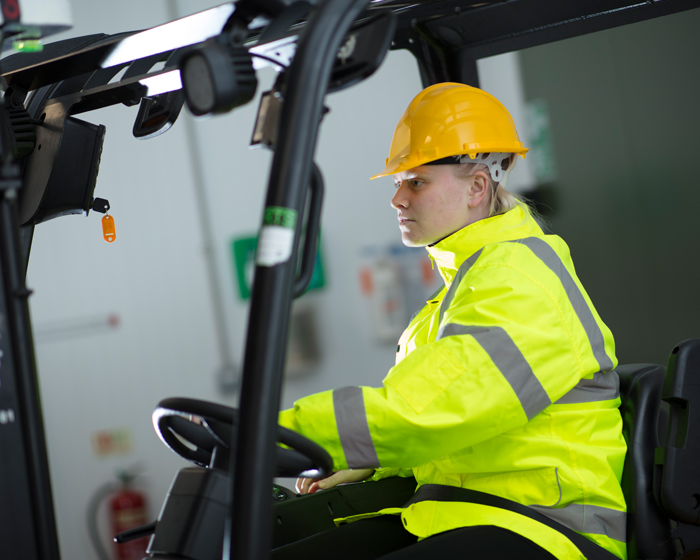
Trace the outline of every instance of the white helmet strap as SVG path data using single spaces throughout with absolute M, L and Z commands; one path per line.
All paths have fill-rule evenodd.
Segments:
M 509 173 L 514 166 L 510 164 L 512 153 L 484 153 L 477 154 L 472 157 L 467 154 L 459 155 L 454 157 L 460 163 L 476 163 L 486 165 L 489 169 L 491 177 L 495 182 L 505 187 Z

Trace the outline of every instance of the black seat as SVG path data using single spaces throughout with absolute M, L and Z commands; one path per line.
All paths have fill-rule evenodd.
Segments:
M 628 556 L 630 560 L 653 558 L 664 559 L 675 559 L 675 548 L 672 541 L 670 520 L 657 503 L 654 490 L 654 465 L 655 451 L 659 444 L 659 432 L 663 433 L 667 411 L 661 409 L 661 399 L 664 382 L 665 367 L 653 364 L 620 365 L 616 370 L 620 378 L 621 405 L 620 409 L 623 419 L 623 433 L 628 446 L 622 478 L 622 488 L 627 504 L 627 540 Z
M 700 558 L 700 339 L 689 339 L 678 344 L 671 353 L 667 370 L 660 365 L 646 364 L 619 366 L 623 431 L 628 447 L 622 478 L 622 487 L 627 503 L 628 560 L 657 559 Z

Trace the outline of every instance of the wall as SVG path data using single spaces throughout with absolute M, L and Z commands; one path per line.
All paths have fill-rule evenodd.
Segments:
M 700 335 L 697 318 L 700 310 L 697 286 L 700 264 L 693 254 L 700 236 L 700 226 L 695 212 L 700 202 L 695 161 L 698 149 L 697 132 L 700 121 L 700 78 L 695 71 L 699 40 L 700 10 L 695 10 L 523 51 L 521 57 L 526 99 L 542 99 L 548 104 L 558 177 L 551 186 L 553 211 L 549 217 L 552 231 L 563 236 L 569 244 L 582 281 L 616 338 L 621 363 L 642 362 L 665 363 L 676 342 Z
M 151 427 L 150 414 L 159 400 L 171 396 L 188 396 L 235 405 L 238 396 L 219 392 L 217 377 L 223 363 L 206 263 L 208 253 L 213 255 L 224 318 L 223 335 L 232 363 L 241 366 L 248 307 L 237 296 L 229 247 L 230 239 L 255 233 L 260 225 L 270 152 L 247 149 L 258 100 L 226 116 L 193 120 L 184 110 L 172 131 L 154 139 L 139 142 L 130 135 L 137 108 L 113 107 L 81 117 L 108 126 L 96 195 L 110 199 L 118 237 L 110 246 L 102 240 L 99 215 L 63 218 L 42 224 L 36 229 L 27 282 L 35 292 L 30 306 L 37 336 L 36 348 L 62 556 L 74 560 L 95 558 L 84 526 L 88 499 L 98 487 L 114 478 L 114 471 L 139 463 L 144 471 L 139 484 L 148 494 L 154 518 L 175 472 L 187 464 L 160 444 Z M 412 97 L 421 89 L 415 62 L 407 52 L 390 53 L 380 71 L 364 83 L 326 98 L 330 111 L 324 119 L 315 156 L 326 178 L 322 248 L 326 270 L 326 289 L 303 296 L 316 312 L 321 361 L 306 374 L 288 379 L 284 388 L 283 407 L 306 394 L 345 385 L 378 384 L 394 361 L 394 345 L 376 342 L 368 300 L 360 292 L 358 274 L 364 246 L 399 242 L 400 236 L 389 201 L 395 190 L 389 177 L 369 183 L 368 178 L 382 168 L 395 124 Z M 87 0 L 72 0 L 75 29 L 59 38 L 101 32 L 112 33 L 149 27 L 216 4 L 212 2 L 143 2 L 97 3 Z M 500 57 L 481 62 L 482 86 L 498 96 L 511 96 L 513 105 L 520 103 L 517 57 Z M 92 439 L 99 430 L 126 430 L 131 436 L 131 452 L 103 457 L 95 456 Z M 268 89 L 275 74 L 270 68 L 261 72 L 258 93 Z M 119 316 L 119 326 L 110 329 L 105 322 L 112 313 Z M 197 180 L 204 186 L 203 199 L 198 199 Z M 203 222 L 198 207 L 201 202 L 207 219 Z

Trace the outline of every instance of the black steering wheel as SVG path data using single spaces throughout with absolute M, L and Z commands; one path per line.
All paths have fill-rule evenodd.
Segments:
M 165 445 L 184 458 L 200 466 L 228 471 L 231 438 L 238 424 L 238 410 L 227 406 L 195 399 L 178 397 L 165 399 L 160 402 L 154 411 L 152 417 L 154 429 Z M 322 477 L 332 472 L 332 459 L 325 449 L 307 438 L 291 430 L 278 426 L 278 442 L 288 447 L 276 446 L 276 463 L 275 476 L 284 477 Z

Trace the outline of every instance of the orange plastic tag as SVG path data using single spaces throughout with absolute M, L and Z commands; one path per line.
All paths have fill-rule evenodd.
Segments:
M 114 219 L 110 215 L 106 214 L 102 219 L 103 234 L 105 241 L 111 243 L 115 241 L 116 237 Z

